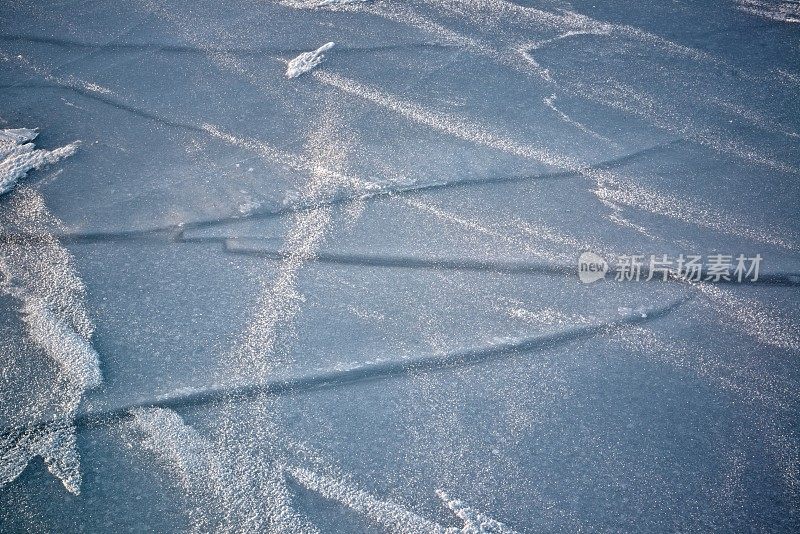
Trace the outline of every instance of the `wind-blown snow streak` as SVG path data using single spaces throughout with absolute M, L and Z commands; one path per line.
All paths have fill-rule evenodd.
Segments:
M 321 7 L 337 5 L 342 5 L 351 4 L 355 3 L 369 1 L 367 0 L 316 0 L 316 6 Z
M 463 528 L 459 530 L 454 528 L 447 529 L 448 534 L 454 534 L 459 532 L 463 534 L 481 534 L 485 533 L 502 534 L 516 534 L 516 531 L 497 521 L 479 512 L 457 499 L 451 499 L 449 495 L 443 490 L 437 490 L 436 494 L 451 511 L 464 522 Z
M 478 28 L 493 27 L 500 35 L 505 29 L 498 21 L 518 22 L 523 21 L 540 30 L 555 30 L 561 33 L 557 37 L 532 43 L 521 35 L 511 37 L 512 41 L 508 47 L 499 48 L 488 41 L 449 29 L 406 6 L 387 2 L 334 6 L 330 9 L 370 13 L 426 31 L 451 44 L 459 46 L 506 67 L 527 75 L 533 75 L 572 93 L 592 101 L 631 113 L 666 131 L 690 137 L 693 141 L 723 153 L 727 153 L 754 163 L 785 172 L 796 174 L 800 173 L 796 167 L 760 153 L 755 149 L 707 126 L 697 125 L 686 115 L 675 121 L 675 112 L 656 102 L 656 107 L 643 107 L 636 101 L 630 102 L 608 97 L 602 87 L 586 87 L 581 83 L 568 80 L 554 79 L 550 70 L 540 65 L 529 51 L 565 38 L 582 35 L 600 35 L 625 38 L 653 46 L 670 54 L 727 69 L 734 68 L 730 64 L 710 54 L 674 42 L 635 27 L 602 22 L 572 11 L 554 13 L 501 0 L 459 0 L 447 2 L 428 0 L 427 3 L 447 14 L 466 18 Z M 303 2 L 288 0 L 283 4 L 297 8 L 320 7 Z M 763 78 L 744 76 L 762 84 Z
M 684 137 L 720 153 L 731 155 L 747 162 L 789 174 L 799 174 L 800 170 L 795 165 L 778 160 L 769 155 L 765 155 L 751 146 L 732 137 L 728 134 L 710 126 L 696 124 L 692 116 L 672 108 L 663 102 L 659 102 L 655 96 L 633 88 L 612 78 L 604 77 L 603 79 L 587 82 L 583 80 L 577 81 L 562 80 L 564 89 L 589 100 L 636 116 L 656 127 L 676 135 Z
M 242 137 L 231 134 L 212 124 L 203 124 L 202 129 L 210 135 L 231 145 L 246 149 L 257 154 L 269 162 L 281 165 L 298 172 L 308 175 L 316 174 L 336 187 L 320 189 L 312 195 L 301 193 L 297 203 L 310 209 L 331 202 L 341 191 L 349 191 L 355 197 L 366 197 L 383 192 L 394 182 L 389 181 L 384 185 L 377 182 L 356 177 L 335 169 L 335 164 L 322 164 L 305 155 L 286 152 L 276 148 L 269 144 L 256 139 Z
M 224 522 L 215 529 L 228 532 L 238 531 L 317 532 L 292 509 L 284 474 L 272 462 L 259 457 L 258 451 L 277 438 L 271 419 L 272 406 L 269 399 L 256 399 L 247 409 L 250 415 L 243 423 L 232 403 L 226 403 L 222 411 L 220 452 L 212 454 L 210 445 L 184 424 L 178 415 L 169 410 L 131 411 L 138 425 L 158 441 L 148 448 L 165 457 L 183 484 L 184 490 L 196 503 L 194 515 L 200 518 L 196 525 L 197 531 L 206 531 L 214 517 L 224 517 Z M 254 312 L 238 342 L 221 361 L 226 380 L 238 385 L 243 381 L 259 384 L 269 379 L 278 365 L 290 363 L 289 343 L 293 334 L 293 324 L 303 298 L 296 286 L 301 267 L 314 258 L 331 223 L 333 206 L 322 202 L 336 194 L 338 188 L 352 186 L 354 182 L 344 172 L 348 142 L 332 143 L 337 133 L 337 118 L 330 113 L 321 117 L 318 129 L 311 134 L 307 147 L 308 157 L 283 153 L 265 144 L 237 138 L 211 125 L 203 126 L 209 134 L 237 146 L 246 146 L 272 163 L 281 164 L 310 176 L 299 192 L 304 202 L 322 206 L 295 212 L 282 247 L 284 253 L 274 277 L 261 279 L 262 288 Z M 196 452 L 185 456 L 180 448 L 187 441 Z M 220 473 L 210 480 L 204 480 L 206 469 Z
M 213 127 L 207 127 L 207 131 L 230 142 L 247 145 L 272 163 L 284 164 L 308 176 L 307 181 L 298 188 L 301 203 L 315 207 L 294 212 L 281 250 L 283 254 L 274 277 L 263 277 L 261 292 L 254 311 L 238 343 L 233 347 L 230 359 L 225 359 L 226 368 L 233 361 L 234 383 L 240 384 L 242 379 L 250 383 L 262 383 L 270 378 L 278 365 L 291 366 L 291 341 L 294 335 L 294 322 L 304 299 L 298 289 L 298 278 L 304 265 L 315 258 L 333 221 L 333 207 L 328 201 L 342 189 L 365 189 L 365 183 L 347 175 L 347 159 L 356 142 L 343 133 L 339 115 L 329 106 L 319 118 L 317 127 L 309 136 L 305 149 L 305 155 L 288 155 L 259 143 L 254 144 L 223 133 Z M 224 431 L 236 447 L 243 449 L 248 457 L 255 456 L 250 452 L 263 448 L 265 442 L 277 438 L 266 429 L 271 428 L 270 418 L 274 408 L 268 398 L 259 398 L 248 407 L 250 415 L 243 423 L 231 404 L 223 411 Z M 282 473 L 270 465 L 253 464 L 252 460 L 245 459 L 240 469 L 247 475 L 267 478 L 262 483 L 270 492 L 283 495 L 288 491 Z
M 717 66 L 732 66 L 723 60 L 711 54 L 673 41 L 633 26 L 604 22 L 571 10 L 561 10 L 557 12 L 551 12 L 532 6 L 520 4 L 505 0 L 421 0 L 426 4 L 439 9 L 443 12 L 465 17 L 477 27 L 501 28 L 507 22 L 523 22 L 531 25 L 528 29 L 559 31 L 560 37 L 576 35 L 604 35 L 612 37 L 622 37 L 655 47 L 670 54 Z
M 573 262 L 576 250 L 598 250 L 608 256 L 612 255 L 600 245 L 575 238 L 544 225 L 531 224 L 521 220 L 489 222 L 479 220 L 470 216 L 453 213 L 432 203 L 415 198 L 400 199 L 406 205 L 446 223 L 454 225 L 501 242 L 510 248 L 550 262 L 547 268 L 547 272 L 570 272 L 554 264 L 554 262 Z M 536 266 L 513 264 L 504 265 L 500 262 L 490 264 L 478 262 L 478 265 L 484 265 L 486 270 L 491 265 L 517 272 L 529 272 L 536 270 Z M 564 245 L 567 251 L 560 253 L 542 245 Z M 462 261 L 459 265 L 470 266 L 469 261 Z M 460 262 L 454 261 L 450 265 L 458 266 Z M 449 265 L 445 260 L 442 265 Z
M 800 246 L 792 236 L 788 238 L 762 230 L 751 229 L 730 214 L 726 214 L 695 201 L 682 199 L 642 187 L 622 178 L 607 170 L 594 168 L 571 157 L 543 147 L 534 146 L 520 142 L 507 135 L 466 119 L 426 108 L 414 102 L 393 95 L 335 73 L 318 71 L 311 74 L 317 79 L 350 95 L 366 100 L 400 115 L 409 120 L 463 140 L 575 173 L 595 182 L 596 186 L 593 191 L 600 201 L 616 204 L 621 204 L 736 236 L 745 236 L 750 239 L 794 250 Z
M 91 343 L 93 327 L 84 302 L 86 289 L 74 268 L 70 254 L 51 233 L 51 228 L 58 227 L 58 222 L 48 211 L 41 196 L 32 189 L 24 188 L 9 195 L 7 203 L 0 208 L 0 290 L 21 302 L 21 315 L 27 337 L 55 363 L 64 379 L 62 397 L 68 399 L 58 409 L 58 418 L 49 424 L 5 434 L 0 441 L 0 485 L 14 480 L 33 456 L 43 456 L 51 472 L 61 479 L 68 491 L 78 494 L 80 490 L 80 472 L 72 421 L 85 390 L 101 384 L 99 358 Z M 5 138 L 15 142 L 31 139 L 36 133 L 30 130 L 4 131 Z M 21 154 L 36 153 L 31 148 Z M 26 358 L 21 352 L 13 357 Z
M 86 92 L 106 96 L 114 95 L 113 91 L 94 82 L 81 79 L 71 75 L 65 77 L 52 74 L 50 70 L 42 66 L 35 63 L 21 54 L 13 55 L 8 54 L 0 50 L 0 61 L 15 62 L 19 64 L 27 70 L 41 77 L 45 80 L 54 84 L 73 88 L 81 92 Z
M 310 71 L 320 64 L 324 58 L 324 53 L 329 50 L 334 46 L 334 42 L 328 42 L 317 49 L 309 52 L 304 52 L 288 62 L 286 74 L 286 78 L 295 78 Z
M 288 340 L 293 331 L 293 322 L 303 298 L 296 289 L 299 272 L 306 263 L 314 259 L 332 223 L 333 207 L 324 201 L 331 198 L 342 188 L 361 187 L 361 182 L 348 176 L 345 168 L 348 151 L 346 146 L 338 146 L 331 141 L 338 132 L 337 119 L 332 111 L 320 118 L 318 129 L 312 133 L 306 147 L 309 157 L 288 158 L 288 162 L 297 168 L 308 172 L 309 180 L 300 190 L 301 203 L 320 206 L 295 212 L 283 245 L 283 255 L 276 278 L 265 282 L 261 297 L 240 344 L 234 349 L 235 357 L 247 377 L 257 370 L 257 376 L 268 376 L 270 367 L 276 363 L 270 361 Z M 287 157 L 280 155 L 277 159 L 273 150 L 261 150 L 270 161 L 286 161 Z
M 610 328 L 606 333 L 609 338 L 619 342 L 627 348 L 646 355 L 655 363 L 664 363 L 674 368 L 690 372 L 702 380 L 721 390 L 734 394 L 745 403 L 757 408 L 771 410 L 787 410 L 794 401 L 794 394 L 790 385 L 780 377 L 765 376 L 749 363 L 725 361 L 721 355 L 691 346 L 683 341 L 673 339 L 644 325 L 630 325 L 632 326 Z
M 796 0 L 736 0 L 737 10 L 764 18 L 781 22 L 792 23 L 800 23 L 800 1 Z
M 428 520 L 392 502 L 379 500 L 366 492 L 352 487 L 344 482 L 327 476 L 315 473 L 305 468 L 287 467 L 287 472 L 302 485 L 325 498 L 336 501 L 348 507 L 383 526 L 389 532 L 394 532 L 400 534 L 423 533 L 435 533 L 444 534 L 448 531 L 438 524 Z
M 431 19 L 420 14 L 401 3 L 393 2 L 364 2 L 350 1 L 332 2 L 323 4 L 315 0 L 279 0 L 279 4 L 298 9 L 311 9 L 324 7 L 335 11 L 364 12 L 382 17 L 392 21 L 413 26 L 434 35 L 449 44 L 460 46 L 482 54 L 492 54 L 492 51 L 479 40 L 462 34 L 446 27 Z
M 787 433 L 785 429 L 786 425 L 779 422 L 781 418 L 795 419 L 791 408 L 796 402 L 796 389 L 792 383 L 772 374 L 764 374 L 756 361 L 727 361 L 715 351 L 699 350 L 697 346 L 677 340 L 671 340 L 662 333 L 641 325 L 609 329 L 607 333 L 610 338 L 620 342 L 627 348 L 645 356 L 655 363 L 667 364 L 676 369 L 690 372 L 700 379 L 723 391 L 730 393 L 752 409 L 753 424 L 762 432 L 781 471 L 791 499 L 796 499 L 800 490 L 800 449 L 791 432 Z M 729 308 L 713 302 L 713 307 L 727 320 L 744 311 L 734 306 Z M 704 292 L 717 293 L 719 289 L 705 284 Z M 787 333 L 781 332 L 778 337 L 783 337 Z M 748 329 L 750 325 L 744 325 L 744 330 Z M 755 315 L 763 315 L 757 311 Z M 761 338 L 762 342 L 770 342 Z
M 578 161 L 550 150 L 521 143 L 476 124 L 452 115 L 428 109 L 408 100 L 393 96 L 378 89 L 334 73 L 320 71 L 312 73 L 318 80 L 343 92 L 366 100 L 400 115 L 411 121 L 430 127 L 466 141 L 496 149 L 506 153 L 548 164 L 555 167 L 578 172 L 600 172 L 588 170 L 586 165 L 580 165 Z
M 245 489 L 246 484 L 235 475 L 233 463 L 249 459 L 228 458 L 228 451 L 215 445 L 185 423 L 178 414 L 168 409 L 153 408 L 149 409 L 135 409 L 130 412 L 132 419 L 126 423 L 127 430 L 138 438 L 143 448 L 156 456 L 160 464 L 173 476 L 189 498 L 193 507 L 191 516 L 193 530 L 199 532 L 211 530 L 218 532 L 259 532 L 316 533 L 317 529 L 308 523 L 292 509 L 290 495 L 282 483 L 267 486 L 280 488 L 280 492 L 257 496 Z M 464 528 L 446 528 L 422 517 L 393 502 L 380 500 L 338 478 L 322 474 L 301 466 L 276 463 L 258 471 L 259 476 L 269 479 L 283 479 L 287 474 L 304 487 L 328 499 L 336 501 L 393 532 L 404 534 L 429 533 L 451 534 L 464 533 L 515 533 L 501 523 L 475 511 L 459 501 L 450 501 L 442 491 L 436 492 L 446 504 L 464 523 Z M 262 508 L 272 515 L 267 523 L 262 519 Z
M 255 532 L 316 533 L 291 507 L 290 497 L 283 484 L 271 483 L 280 474 L 274 469 L 259 473 L 263 480 L 256 484 L 240 479 L 236 464 L 249 459 L 230 457 L 229 451 L 204 438 L 194 429 L 186 424 L 178 414 L 168 409 L 153 408 L 131 410 L 132 419 L 127 423 L 128 429 L 138 436 L 142 447 L 156 456 L 159 462 L 176 480 L 192 504 L 190 516 L 193 532 Z
M 568 314 L 554 308 L 541 308 L 533 310 L 524 308 L 518 304 L 509 308 L 507 311 L 508 316 L 536 326 L 558 326 L 563 327 L 576 324 L 586 325 L 589 324 L 597 324 L 598 319 L 575 314 Z
M 58 161 L 75 153 L 78 143 L 72 143 L 65 146 L 51 150 L 35 149 L 32 141 L 38 134 L 35 130 L 27 129 L 7 129 L 0 131 L 0 195 L 9 192 L 16 184 L 18 180 L 26 176 L 27 172 Z
M 788 126 L 773 118 L 766 117 L 757 112 L 734 103 L 715 98 L 711 100 L 712 104 L 721 108 L 733 115 L 745 120 L 758 128 L 767 132 L 778 132 L 788 137 L 796 139 L 800 139 L 800 134 L 794 131 Z
M 744 237 L 752 241 L 764 243 L 792 250 L 800 250 L 800 241 L 790 230 L 778 231 L 766 228 L 760 229 L 752 228 L 736 218 L 733 214 L 724 212 L 698 199 L 683 198 L 644 187 L 633 182 L 616 179 L 598 180 L 593 191 L 597 198 L 612 209 L 618 217 L 621 211 L 620 204 L 654 214 L 663 216 L 738 237 Z
M 323 497 L 338 502 L 381 525 L 386 531 L 401 534 L 431 533 L 436 534 L 515 534 L 514 530 L 495 520 L 475 510 L 458 500 L 451 500 L 444 491 L 437 489 L 436 493 L 444 503 L 464 524 L 462 528 L 443 526 L 427 519 L 393 502 L 381 500 L 360 489 L 354 487 L 342 480 L 320 474 L 304 468 L 288 466 L 285 471 L 306 488 L 317 493 Z
M 287 0 L 286 5 L 290 5 L 291 7 L 310 8 L 316 8 L 325 7 L 334 8 L 346 5 L 370 1 L 368 0 Z

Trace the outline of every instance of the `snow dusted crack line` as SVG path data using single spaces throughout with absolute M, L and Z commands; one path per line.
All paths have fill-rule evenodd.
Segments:
M 275 209 L 254 210 L 245 215 L 237 215 L 208 220 L 197 221 L 148 229 L 116 232 L 80 233 L 59 234 L 59 239 L 69 242 L 88 242 L 143 239 L 150 235 L 178 232 L 174 239 L 178 242 L 192 242 L 206 239 L 190 236 L 192 230 L 234 223 L 252 219 L 260 219 L 284 216 L 297 212 L 318 207 L 327 204 L 345 204 L 382 196 L 411 195 L 448 188 L 463 187 L 479 187 L 496 183 L 509 183 L 536 180 L 567 179 L 580 177 L 580 174 L 568 171 L 557 171 L 550 173 L 470 179 L 426 184 L 413 182 L 408 179 L 391 181 L 381 185 L 369 180 L 363 180 L 359 182 L 352 178 L 352 184 L 361 183 L 365 186 L 361 190 L 355 189 L 346 195 L 338 194 L 320 202 L 306 203 L 301 199 L 290 205 Z M 307 168 L 308 163 L 304 158 L 283 152 L 259 141 L 233 136 L 212 125 L 205 125 L 205 129 L 186 124 L 179 127 L 196 131 L 209 133 L 237 146 L 245 147 L 252 151 L 261 151 L 274 154 L 289 168 L 300 171 Z M 668 149 L 684 140 L 678 139 L 667 143 L 650 147 L 612 159 L 599 162 L 591 165 L 592 169 L 611 169 L 657 151 Z
M 411 121 L 469 142 L 542 163 L 583 176 L 595 184 L 594 192 L 600 201 L 613 206 L 621 204 L 733 235 L 744 236 L 755 241 L 771 244 L 792 250 L 800 249 L 797 238 L 787 232 L 777 233 L 752 229 L 737 220 L 733 215 L 721 213 L 709 206 L 690 199 L 685 200 L 640 186 L 607 170 L 595 167 L 549 149 L 522 143 L 505 134 L 456 116 L 428 109 L 412 101 L 407 100 L 329 71 L 316 71 L 311 74 L 324 84 L 398 114 Z
M 788 173 L 799 174 L 800 170 L 794 166 L 777 160 L 708 127 L 694 125 L 689 117 L 683 117 L 681 122 L 673 121 L 673 110 L 642 108 L 637 101 L 624 103 L 603 97 L 602 91 L 586 88 L 575 82 L 554 79 L 549 69 L 542 67 L 529 51 L 565 38 L 581 35 L 604 35 L 626 38 L 656 47 L 671 54 L 729 70 L 734 67 L 725 61 L 707 53 L 677 43 L 635 27 L 602 22 L 576 12 L 566 11 L 559 14 L 500 0 L 460 0 L 442 5 L 438 2 L 426 2 L 433 7 L 463 17 L 479 26 L 494 25 L 505 16 L 509 20 L 523 20 L 537 27 L 562 32 L 558 37 L 534 43 L 517 42 L 509 48 L 500 49 L 489 43 L 449 29 L 405 6 L 384 2 L 329 7 L 331 9 L 370 13 L 426 31 L 452 45 L 459 46 L 506 67 L 527 75 L 533 75 L 577 96 L 639 116 L 657 127 L 673 133 L 690 137 L 694 142 L 720 152 L 730 154 L 754 163 Z M 294 0 L 285 0 L 282 4 L 295 8 L 318 8 L 319 4 Z M 744 78 L 760 84 L 766 81 L 764 77 L 741 74 Z
M 557 263 L 549 261 L 537 262 L 528 261 L 476 260 L 448 257 L 427 257 L 386 254 L 353 254 L 329 252 L 317 252 L 314 262 L 347 265 L 415 269 L 456 270 L 524 274 L 576 275 L 576 266 L 572 263 Z M 283 259 L 287 254 L 276 248 L 271 241 L 257 238 L 199 237 L 183 238 L 184 242 L 221 242 L 228 253 L 247 255 L 259 255 L 275 259 Z M 414 202 L 412 206 L 464 227 L 524 246 L 524 242 L 488 228 L 477 229 L 471 220 L 454 220 L 430 204 Z M 760 273 L 758 283 L 751 287 L 768 286 L 800 286 L 800 273 Z M 714 285 L 737 285 L 738 281 L 722 279 Z M 641 270 L 642 278 L 647 278 L 650 272 L 646 265 Z M 577 248 L 584 249 L 598 250 L 597 246 L 585 246 Z M 651 282 L 661 283 L 657 276 Z M 669 278 L 672 283 L 681 281 Z
M 251 47 L 202 47 L 169 43 L 101 43 L 18 34 L 5 34 L 0 36 L 0 41 L 13 42 L 40 43 L 66 48 L 91 49 L 109 52 L 144 51 L 183 54 L 206 54 L 213 52 L 222 54 L 241 55 L 260 57 L 266 54 L 275 55 L 299 54 L 305 51 L 297 48 L 275 47 L 271 46 Z M 385 44 L 379 45 L 349 46 L 337 45 L 337 51 L 341 53 L 352 52 L 357 53 L 393 50 L 410 50 L 420 48 L 447 48 L 447 45 L 433 42 Z M 103 88 L 105 92 L 110 90 Z
M 107 96 L 113 96 L 114 92 L 107 88 L 96 83 L 78 78 L 74 76 L 61 77 L 54 75 L 46 68 L 36 64 L 24 56 L 19 54 L 12 56 L 0 50 L 0 61 L 10 62 L 11 61 L 17 62 L 29 71 L 39 76 L 49 82 L 60 85 L 72 87 L 79 90 Z M 10 87 L 16 87 L 21 84 L 15 84 Z
M 79 414 L 74 420 L 79 427 L 106 426 L 127 419 L 129 411 L 138 408 L 157 407 L 175 409 L 229 402 L 238 399 L 244 399 L 275 395 L 292 395 L 321 389 L 341 387 L 372 380 L 387 379 L 412 373 L 436 371 L 474 365 L 554 347 L 601 334 L 609 329 L 648 322 L 670 314 L 692 298 L 687 296 L 658 308 L 648 309 L 645 317 L 636 312 L 624 315 L 612 321 L 587 324 L 558 332 L 530 337 L 503 339 L 489 345 L 469 348 L 446 354 L 439 354 L 415 359 L 364 364 L 350 369 L 333 371 L 310 376 L 269 381 L 260 383 L 218 388 L 188 393 L 113 409 L 108 411 L 89 411 Z M 2 436 L 14 430 L 9 429 L 2 432 Z M 48 424 L 46 420 L 38 424 Z

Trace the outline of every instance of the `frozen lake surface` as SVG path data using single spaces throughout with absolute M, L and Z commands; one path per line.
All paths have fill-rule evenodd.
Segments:
M 0 530 L 4 532 L 633 532 L 798 532 L 800 521 L 800 6 L 796 0 L 643 1 L 481 0 L 110 0 L 46 2 L 6 0 L 0 9 Z M 695 278 L 684 266 L 695 255 L 704 270 Z M 579 272 L 579 256 L 599 270 Z M 642 260 L 640 277 L 624 266 Z

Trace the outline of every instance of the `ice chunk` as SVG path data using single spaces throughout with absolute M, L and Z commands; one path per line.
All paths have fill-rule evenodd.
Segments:
M 291 79 L 310 71 L 322 62 L 324 58 L 324 53 L 329 50 L 334 46 L 334 42 L 328 42 L 312 52 L 304 52 L 289 62 L 287 68 L 286 77 Z
M 37 137 L 38 132 L 34 129 L 19 128 L 21 129 L 10 129 L 0 130 L 0 157 L 5 157 L 15 146 L 32 141 Z

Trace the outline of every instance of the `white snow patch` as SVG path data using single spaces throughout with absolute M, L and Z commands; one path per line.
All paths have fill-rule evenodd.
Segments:
M 509 317 L 520 320 L 529 324 L 545 326 L 555 326 L 564 327 L 573 326 L 577 324 L 582 325 L 598 324 L 597 320 L 586 316 L 575 314 L 569 314 L 554 308 L 545 307 L 531 310 L 519 306 L 515 306 L 508 309 L 507 312 Z
M 48 356 L 57 363 L 68 377 L 71 383 L 83 390 L 99 386 L 102 380 L 98 355 L 88 340 L 82 337 L 61 318 L 51 311 L 40 297 L 27 296 L 22 307 L 23 317 L 30 338 L 45 351 Z
M 20 428 L 0 440 L 0 487 L 14 480 L 34 456 L 42 456 L 50 472 L 61 480 L 67 490 L 78 495 L 80 491 L 79 455 L 76 447 L 75 430 L 72 421 L 85 390 L 101 384 L 99 358 L 90 342 L 94 329 L 85 306 L 85 288 L 73 265 L 72 257 L 51 233 L 51 228 L 59 226 L 59 221 L 50 214 L 38 192 L 29 188 L 20 188 L 9 195 L 0 212 L 0 291 L 21 301 L 21 316 L 29 340 L 58 366 L 62 380 L 52 386 L 57 397 L 64 399 L 58 408 L 58 423 L 32 428 Z M 14 154 L 3 160 L 4 165 L 11 159 L 17 162 L 4 168 L 19 176 L 19 169 L 30 163 L 19 165 L 23 156 L 38 155 L 43 161 L 53 161 L 65 155 L 33 150 L 32 144 L 21 145 L 17 144 L 35 138 L 35 130 L 3 130 L 0 142 Z M 15 360 L 29 357 L 21 347 L 7 355 L 8 365 L 14 365 Z
M 331 49 L 335 43 L 329 42 L 313 51 L 301 53 L 300 55 L 290 61 L 287 66 L 286 77 L 292 79 L 310 71 L 320 64 L 324 58 L 324 53 Z
M 74 425 L 65 421 L 44 428 L 31 430 L 21 429 L 11 432 L 0 438 L 0 488 L 16 479 L 24 470 L 31 458 L 35 456 L 42 457 L 49 471 L 60 480 L 68 491 L 76 495 L 80 493 L 81 478 L 79 460 L 76 444 L 76 435 Z
M 37 131 L 29 129 L 7 129 L 0 131 L 0 196 L 8 192 L 15 186 L 19 179 L 24 178 L 29 170 L 37 169 L 45 165 L 54 163 L 63 158 L 75 154 L 78 142 L 71 143 L 65 146 L 51 150 L 36 150 L 31 142 L 36 136 Z
M 733 115 L 738 117 L 763 130 L 769 132 L 778 132 L 792 138 L 800 139 L 800 133 L 796 132 L 786 125 L 774 118 L 765 116 L 755 111 L 728 101 L 723 100 L 716 98 L 712 98 L 711 103 L 718 106 Z

